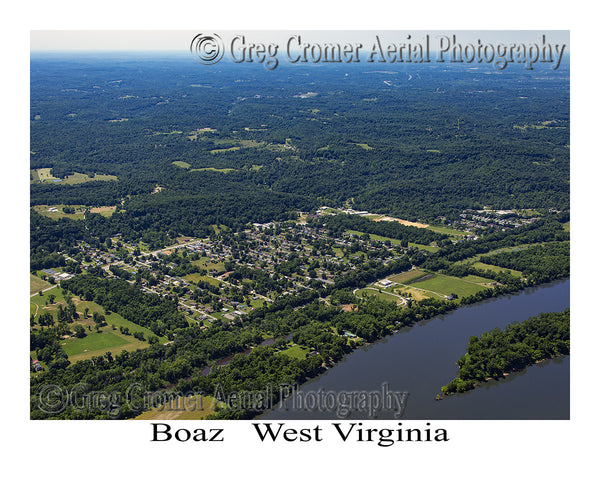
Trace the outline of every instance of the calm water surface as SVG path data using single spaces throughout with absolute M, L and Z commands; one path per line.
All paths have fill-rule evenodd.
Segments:
M 569 419 L 569 385 L 570 381 L 569 356 L 543 362 L 499 381 L 491 381 L 472 391 L 435 402 L 435 396 L 457 373 L 456 360 L 465 353 L 469 338 L 497 327 L 502 328 L 515 321 L 523 321 L 542 312 L 562 311 L 569 306 L 570 281 L 567 279 L 468 306 L 423 322 L 413 327 L 400 330 L 397 334 L 357 350 L 320 377 L 301 386 L 300 392 L 380 391 L 383 383 L 388 383 L 390 390 L 410 392 L 403 419 Z M 339 419 L 334 411 L 294 411 L 277 408 L 260 417 L 264 419 Z M 394 419 L 394 412 L 381 412 L 377 419 Z M 348 419 L 368 419 L 367 414 L 355 412 Z

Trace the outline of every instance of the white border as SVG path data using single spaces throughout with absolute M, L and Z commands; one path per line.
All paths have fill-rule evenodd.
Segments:
M 4 45 L 3 92 L 8 106 L 2 117 L 4 137 L 10 144 L 5 151 L 3 205 L 8 218 L 2 247 L 7 261 L 3 284 L 9 306 L 3 320 L 12 327 L 4 333 L 3 366 L 9 377 L 3 380 L 3 410 L 8 418 L 6 461 L 28 476 L 105 478 L 108 473 L 120 477 L 125 474 L 161 476 L 193 475 L 319 477 L 347 475 L 353 478 L 387 473 L 394 476 L 410 474 L 424 478 L 463 478 L 476 477 L 503 478 L 512 471 L 520 478 L 563 478 L 591 463 L 595 453 L 593 435 L 596 416 L 591 402 L 598 398 L 596 377 L 591 372 L 597 327 L 591 304 L 596 288 L 588 271 L 597 268 L 593 224 L 597 186 L 597 85 L 595 73 L 596 25 L 592 24 L 593 13 L 561 2 L 529 3 L 511 0 L 489 4 L 479 2 L 396 2 L 392 5 L 369 2 L 250 2 L 207 5 L 203 2 L 137 2 L 109 1 L 88 3 L 71 1 L 29 2 L 17 7 L 16 19 L 7 12 L 4 17 L 10 28 L 2 32 Z M 572 301 L 572 420 L 559 422 L 457 421 L 431 422 L 448 428 L 452 441 L 447 444 L 402 444 L 386 448 L 367 445 L 350 444 L 262 445 L 256 441 L 251 425 L 226 423 L 228 441 L 226 445 L 151 444 L 149 426 L 144 422 L 29 422 L 29 412 L 26 352 L 27 332 L 21 291 L 27 291 L 28 225 L 28 140 L 29 29 L 182 29 L 199 31 L 204 28 L 219 30 L 367 29 L 378 30 L 571 29 L 572 127 L 572 210 L 573 214 Z M 293 422 L 310 425 L 316 422 Z

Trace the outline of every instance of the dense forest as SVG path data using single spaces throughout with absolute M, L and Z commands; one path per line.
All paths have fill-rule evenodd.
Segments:
M 520 323 L 514 323 L 510 325 L 503 331 L 497 328 L 489 332 L 483 333 L 480 337 L 472 336 L 469 340 L 467 353 L 460 358 L 457 363 L 459 367 L 458 377 L 442 388 L 443 395 L 462 392 L 472 389 L 480 382 L 493 378 L 501 378 L 504 374 L 524 368 L 541 360 L 551 358 L 557 355 L 568 355 L 570 348 L 570 311 L 568 309 L 561 313 L 544 313 Z
M 73 58 L 32 58 L 31 79 L 31 169 L 51 168 L 59 181 L 70 173 L 116 175 L 117 181 L 95 180 L 74 184 L 31 180 L 31 204 L 114 205 L 123 206 L 106 227 L 125 235 L 146 234 L 160 243 L 167 240 L 156 232 L 197 234 L 210 224 L 220 223 L 235 228 L 249 221 L 262 222 L 326 204 L 339 205 L 351 199 L 355 208 L 417 220 L 433 221 L 441 215 L 454 219 L 464 208 L 569 208 L 569 101 L 568 78 L 557 71 L 542 83 L 525 72 L 502 74 L 502 78 L 445 67 L 400 69 L 389 75 L 363 67 L 282 68 L 272 72 L 224 67 L 201 72 L 184 60 Z

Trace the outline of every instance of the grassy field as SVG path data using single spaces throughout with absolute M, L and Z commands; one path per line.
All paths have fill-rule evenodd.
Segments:
M 117 313 L 112 312 L 108 316 L 102 307 L 94 302 L 81 300 L 77 297 L 71 297 L 79 316 L 72 325 L 72 329 L 77 324 L 84 326 L 87 336 L 81 339 L 75 338 L 62 339 L 61 345 L 68 355 L 71 362 L 88 359 L 94 356 L 101 356 L 109 350 L 115 356 L 124 350 L 132 351 L 148 347 L 150 343 L 146 341 L 149 337 L 154 335 L 152 331 L 125 319 Z M 41 313 L 52 313 L 55 317 L 60 304 L 64 309 L 67 305 L 64 296 L 64 292 L 59 286 L 41 296 L 37 295 L 31 298 L 30 312 L 38 317 Z M 96 332 L 93 317 L 94 312 L 104 315 L 108 325 L 100 329 L 100 333 Z M 127 327 L 131 333 L 136 332 L 143 333 L 146 340 L 141 341 L 130 335 L 121 334 L 119 327 Z M 50 293 L 56 296 L 53 304 L 45 305 L 49 298 Z M 163 343 L 167 341 L 166 337 L 159 337 L 159 341 Z M 88 308 L 88 317 L 84 316 L 85 307 Z
M 30 298 L 30 303 L 31 303 L 40 307 L 40 313 L 50 312 L 58 310 L 58 304 L 62 303 L 64 308 L 66 304 L 64 298 L 63 291 L 59 286 L 47 292 L 44 292 L 42 296 L 36 295 Z M 46 306 L 46 302 L 49 301 L 50 294 L 54 296 L 54 304 Z
M 396 283 L 408 284 L 417 280 L 429 274 L 421 270 L 417 269 L 413 269 L 408 271 L 388 277 L 388 281 L 389 280 Z
M 34 275 L 30 274 L 30 295 L 38 292 L 41 290 L 43 290 L 52 286 L 50 283 Z M 47 292 L 50 293 L 52 292 Z
M 408 244 L 410 248 L 411 247 L 430 252 L 434 252 L 439 251 L 440 247 L 428 245 L 417 244 L 409 242 Z
M 389 240 L 392 245 L 400 245 L 402 240 L 395 239 L 374 234 L 369 234 L 371 240 L 374 240 L 384 242 Z M 408 242 L 408 246 L 431 252 L 439 251 L 439 247 L 434 246 L 417 244 Z M 359 236 L 364 235 L 364 232 L 362 232 L 351 230 L 346 230 L 345 234 L 346 233 L 353 234 Z
M 217 154 L 227 152 L 237 151 L 241 149 L 243 147 L 239 146 L 233 146 L 233 147 L 221 149 L 218 149 L 210 150 L 211 155 L 212 154 Z
M 440 297 L 439 295 L 414 288 L 410 286 L 405 286 L 402 285 L 393 287 L 393 291 L 398 294 L 405 297 L 409 296 L 418 301 L 428 298 L 435 298 L 439 299 Z
M 460 279 L 467 282 L 475 283 L 484 284 L 490 284 L 494 282 L 494 280 L 475 275 L 469 275 L 465 276 Z
M 444 275 L 435 274 L 433 277 L 422 281 L 418 281 L 411 284 L 412 288 L 419 288 L 435 292 L 444 296 L 455 294 L 461 297 L 470 295 L 486 288 L 486 287 L 465 281 L 461 279 Z
M 491 270 L 497 272 L 508 271 L 510 274 L 519 278 L 522 278 L 522 272 L 507 268 L 505 268 L 480 262 L 476 262 L 472 264 L 473 267 L 484 270 Z
M 106 181 L 117 180 L 117 177 L 113 175 L 95 174 L 94 178 L 86 174 L 75 172 L 64 179 L 60 179 L 51 175 L 51 168 L 43 168 L 35 170 L 35 175 L 32 169 L 32 182 L 53 183 L 67 184 L 71 185 L 75 184 L 84 183 L 90 181 Z
M 78 355 L 87 352 L 91 354 L 100 355 L 107 351 L 112 351 L 111 348 L 129 343 L 127 340 L 105 328 L 98 334 L 95 330 L 86 332 L 88 334 L 83 338 L 70 338 L 61 342 L 62 347 L 70 358 Z M 94 353 L 100 351 L 103 353 Z
M 224 263 L 222 262 L 216 262 L 210 261 L 209 257 L 202 257 L 201 259 L 193 261 L 193 264 L 198 266 L 207 270 L 215 270 L 219 273 L 225 272 Z
M 217 401 L 214 397 L 197 395 L 184 398 L 180 397 L 169 400 L 165 399 L 165 402 L 135 417 L 134 420 L 197 420 L 202 419 L 216 411 L 215 408 Z
M 298 345 L 293 345 L 287 349 L 280 352 L 278 353 L 285 355 L 286 355 L 292 358 L 296 358 L 301 360 L 306 358 L 306 356 L 309 352 L 309 349 L 305 347 L 302 347 Z
M 446 227 L 430 226 L 428 226 L 427 229 L 434 231 L 438 233 L 449 235 L 452 236 L 463 237 L 468 234 L 467 233 Z
M 70 205 L 76 212 L 72 214 L 68 214 L 64 213 L 63 208 L 65 205 L 60 204 L 56 205 L 37 205 L 32 208 L 38 213 L 52 219 L 57 220 L 61 218 L 69 218 L 75 220 L 84 220 L 84 212 L 86 208 L 89 208 L 91 213 L 98 213 L 105 217 L 110 217 L 116 210 L 116 206 L 90 207 L 83 205 Z M 56 212 L 49 211 L 50 208 L 57 208 Z
M 216 286 L 220 286 L 221 282 L 215 278 L 199 274 L 200 273 L 195 273 L 184 276 L 183 278 L 191 282 L 196 283 L 199 281 L 203 281 L 207 282 L 212 285 Z
M 399 298 L 384 291 L 379 292 L 377 289 L 369 288 L 365 288 L 356 291 L 356 297 L 363 298 L 367 296 L 374 296 L 381 300 L 397 304 L 401 301 Z
M 479 262 L 480 258 L 483 256 L 487 256 L 494 255 L 499 253 L 517 251 L 529 248 L 538 245 L 543 245 L 543 242 L 537 243 L 507 247 L 505 247 L 488 252 L 472 256 L 455 263 L 462 264 L 471 264 L 475 262 Z
M 178 167 L 185 169 L 189 169 L 191 166 L 190 164 L 184 161 L 173 161 L 172 164 Z
M 203 171 L 210 171 L 224 173 L 229 173 L 237 170 L 233 168 L 222 168 L 206 167 L 204 168 L 191 169 L 190 172 Z M 232 147 L 235 148 L 240 148 L 238 147 Z
M 355 145 L 362 148 L 362 149 L 367 150 L 371 150 L 375 147 L 372 147 L 365 143 L 352 143 Z

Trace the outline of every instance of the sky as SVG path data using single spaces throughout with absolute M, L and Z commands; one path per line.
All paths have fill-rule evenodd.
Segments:
M 336 43 L 359 42 L 370 44 L 374 40 L 376 35 L 387 42 L 406 42 L 408 34 L 412 36 L 412 41 L 418 41 L 429 34 L 432 39 L 432 50 L 438 44 L 434 39 L 440 35 L 450 36 L 455 34 L 460 43 L 475 42 L 480 39 L 485 43 L 541 43 L 542 34 L 546 34 L 547 42 L 565 44 L 569 45 L 569 32 L 564 30 L 507 30 L 503 31 L 491 30 L 476 31 L 472 30 L 369 30 L 350 31 L 346 30 L 307 30 L 297 29 L 284 31 L 280 30 L 106 30 L 32 30 L 30 36 L 30 48 L 32 52 L 51 51 L 180 51 L 188 51 L 192 39 L 199 33 L 218 33 L 225 42 L 237 35 L 245 35 L 249 42 L 285 45 L 289 37 L 298 34 L 302 36 L 304 42 L 316 43 L 332 42 Z

